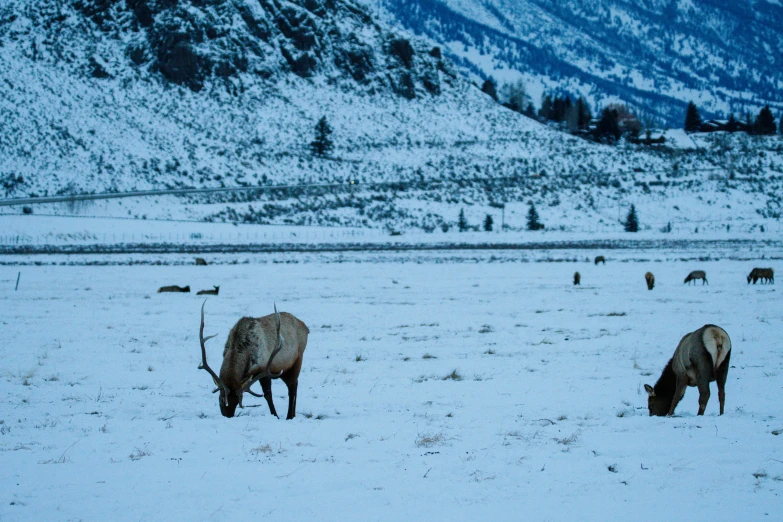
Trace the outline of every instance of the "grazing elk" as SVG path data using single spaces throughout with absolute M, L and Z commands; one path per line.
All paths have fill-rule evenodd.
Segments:
M 264 397 L 268 404 L 271 414 L 277 417 L 272 397 L 271 384 L 272 379 L 281 378 L 288 387 L 289 405 L 286 419 L 291 419 L 295 417 L 298 380 L 309 331 L 304 323 L 289 313 L 278 313 L 275 305 L 275 314 L 258 318 L 242 317 L 229 332 L 223 354 L 223 360 L 219 377 L 207 364 L 205 342 L 215 335 L 204 338 L 204 302 L 201 311 L 200 339 L 202 359 L 199 369 L 204 369 L 211 375 L 217 388 L 213 392 L 219 392 L 219 404 L 222 415 L 229 418 L 234 416 L 237 405 L 242 406 L 242 399 L 245 392 L 257 397 Z M 261 382 L 263 395 L 256 394 L 249 388 L 257 381 Z
M 215 287 L 211 290 L 207 289 L 208 290 L 201 290 L 197 292 L 197 295 L 218 295 L 220 286 L 216 286 L 212 285 Z
M 766 282 L 774 285 L 774 270 L 771 268 L 754 268 L 751 272 L 747 277 L 747 282 L 750 283 L 752 279 L 754 285 L 760 278 L 763 284 Z
M 195 264 L 198 266 L 207 266 L 207 263 L 205 259 L 200 257 L 196 257 L 195 260 Z
M 574 273 L 573 280 L 573 284 L 576 285 L 580 285 L 581 283 L 581 276 L 579 272 L 578 271 Z
M 645 275 L 646 285 L 647 283 L 648 290 L 652 290 L 654 288 L 655 280 L 654 276 L 651 272 L 647 272 Z
M 169 286 L 164 286 L 159 288 L 157 292 L 159 293 L 166 292 L 173 292 L 190 293 L 190 286 L 181 287 L 176 285 L 171 285 Z
M 714 325 L 707 325 L 683 337 L 654 387 L 644 384 L 648 395 L 648 407 L 650 416 L 673 415 L 676 407 L 684 395 L 687 386 L 699 386 L 699 406 L 698 415 L 703 415 L 710 396 L 709 383 L 716 380 L 720 405 L 720 415 L 724 414 L 725 396 L 725 384 L 728 372 L 731 352 L 731 341 L 724 329 Z
M 687 277 L 685 278 L 684 283 L 688 283 L 691 281 L 695 282 L 697 279 L 701 279 L 704 282 L 701 284 L 709 284 L 706 277 L 706 272 L 701 270 L 697 270 L 689 273 Z
M 597 265 L 602 262 L 605 266 L 605 257 L 602 255 L 600 256 L 595 257 L 594 264 Z

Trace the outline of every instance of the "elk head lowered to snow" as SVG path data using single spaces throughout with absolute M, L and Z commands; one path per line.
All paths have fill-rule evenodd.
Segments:
M 710 395 L 709 382 L 717 381 L 721 416 L 724 412 L 725 398 L 725 384 L 728 372 L 731 353 L 731 341 L 724 329 L 714 325 L 706 325 L 701 328 L 684 336 L 663 371 L 661 376 L 654 387 L 644 384 L 648 395 L 648 407 L 650 416 L 673 415 L 675 408 L 684 395 L 687 386 L 699 386 L 699 406 L 698 415 L 703 415 Z
M 652 290 L 654 288 L 655 280 L 654 276 L 651 272 L 647 272 L 645 275 L 646 285 L 647 283 L 648 290 Z
M 219 392 L 219 402 L 221 413 L 226 417 L 233 417 L 237 406 L 242 407 L 243 394 L 246 392 L 254 396 L 266 398 L 271 414 L 277 416 L 272 397 L 271 386 L 272 379 L 281 378 L 288 387 L 289 403 L 287 420 L 295 417 L 298 380 L 309 331 L 304 323 L 289 313 L 278 313 L 275 305 L 275 314 L 258 318 L 242 317 L 229 332 L 223 354 L 224 357 L 219 376 L 207 365 L 205 342 L 215 335 L 204 338 L 204 302 L 201 312 L 200 339 L 202 359 L 199 369 L 204 369 L 211 375 L 217 388 L 213 392 Z M 250 388 L 257 380 L 262 384 L 263 396 L 251 391 Z
M 581 281 L 581 276 L 579 272 L 578 271 L 574 273 L 573 280 L 573 284 L 576 285 L 580 285 Z

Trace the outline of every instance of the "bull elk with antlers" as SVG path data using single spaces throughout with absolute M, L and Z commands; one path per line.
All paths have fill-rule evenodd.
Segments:
M 272 397 L 271 384 L 272 379 L 281 378 L 288 388 L 289 404 L 286 420 L 295 418 L 298 379 L 301 368 L 303 355 L 307 342 L 309 330 L 304 323 L 289 313 L 278 313 L 276 306 L 274 314 L 258 318 L 242 317 L 230 331 L 223 352 L 224 357 L 219 376 L 207 365 L 205 342 L 215 335 L 204 337 L 204 302 L 201 311 L 200 338 L 202 361 L 198 368 L 208 371 L 217 387 L 212 393 L 219 392 L 219 404 L 222 415 L 229 418 L 234 416 L 237 405 L 242 407 L 242 399 L 245 392 L 257 397 L 263 397 L 267 401 L 271 414 L 277 417 Z M 262 384 L 263 396 L 253 392 L 250 388 L 257 380 Z

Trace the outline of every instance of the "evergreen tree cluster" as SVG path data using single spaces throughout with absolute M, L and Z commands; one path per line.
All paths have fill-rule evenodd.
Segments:
M 593 132 L 593 137 L 598 141 L 606 143 L 613 143 L 619 140 L 623 136 L 630 136 L 635 138 L 640 134 L 642 127 L 642 123 L 630 108 L 623 104 L 611 104 L 602 110 L 600 118 Z
M 744 131 L 750 134 L 761 135 L 775 135 L 778 131 L 778 126 L 776 126 L 775 119 L 769 106 L 764 106 L 754 120 L 749 112 L 745 114 L 745 122 L 739 122 L 732 113 L 726 124 L 718 129 L 730 132 Z M 687 132 L 703 132 L 709 130 L 705 128 L 697 107 L 693 102 L 689 102 L 686 112 L 684 128 Z M 783 117 L 781 117 L 780 123 L 781 129 L 781 133 L 783 133 Z
M 543 97 L 539 114 L 539 118 L 543 121 L 552 121 L 560 123 L 564 123 L 567 129 L 572 132 L 587 129 L 592 119 L 592 113 L 586 100 L 582 97 L 578 98 L 574 103 L 569 95 L 558 96 L 554 96 L 547 94 Z
M 496 101 L 498 101 L 497 85 L 495 81 L 491 76 L 484 81 L 481 88 L 482 92 L 486 93 Z

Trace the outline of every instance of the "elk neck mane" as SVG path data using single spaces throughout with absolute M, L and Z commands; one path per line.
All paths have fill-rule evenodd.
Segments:
M 666 398 L 673 397 L 676 389 L 676 375 L 673 369 L 673 358 L 668 361 L 668 362 L 658 380 L 653 388 L 656 396 Z
M 238 353 L 252 353 L 254 348 L 257 344 L 261 336 L 260 327 L 256 319 L 249 317 L 242 317 L 230 331 L 224 350 L 224 357 L 230 349 Z

